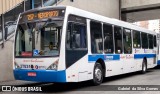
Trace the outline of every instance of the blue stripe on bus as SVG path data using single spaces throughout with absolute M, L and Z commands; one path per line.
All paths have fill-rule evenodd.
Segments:
M 39 82 L 66 82 L 66 74 L 65 70 L 61 71 L 46 70 L 29 70 L 19 69 L 15 69 L 14 71 L 13 69 L 15 79 L 18 80 L 34 81 Z M 37 76 L 33 77 L 28 76 L 29 71 L 30 72 L 33 72 L 37 74 L 35 75 Z
M 91 62 L 96 61 L 101 58 L 101 59 L 105 61 L 109 60 L 107 61 L 112 60 L 120 60 L 120 55 L 118 54 L 115 54 L 111 55 L 88 55 L 88 61 Z M 156 54 L 134 54 L 134 59 L 143 59 L 144 57 L 148 58 L 152 58 L 156 57 Z
M 160 65 L 160 60 L 159 61 L 158 59 L 157 64 Z
M 101 58 L 103 60 L 120 60 L 120 55 L 114 54 L 112 55 L 89 55 L 88 57 L 88 61 L 96 61 Z
M 152 58 L 156 57 L 156 54 L 135 54 L 134 57 L 134 59 L 140 59 L 145 57 L 148 58 Z

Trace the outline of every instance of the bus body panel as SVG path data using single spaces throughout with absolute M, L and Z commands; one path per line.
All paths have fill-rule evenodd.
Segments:
M 68 68 L 67 67 L 66 72 L 67 82 L 76 82 L 83 81 L 87 80 L 92 79 L 93 72 L 92 67 L 93 69 L 93 64 L 90 64 L 85 61 L 88 61 L 88 56 L 87 55 L 85 56 L 72 65 Z
M 20 65 L 18 66 L 22 69 L 32 69 L 30 68 L 37 70 L 45 70 L 46 69 L 53 63 L 57 60 L 59 60 L 59 58 L 57 57 L 52 58 L 54 57 L 50 58 L 17 58 L 13 61 L 18 65 Z M 33 68 L 30 66 L 33 65 Z
M 59 57 L 45 58 L 37 58 L 37 60 L 44 60 L 43 64 L 39 63 L 35 63 L 29 62 L 28 65 L 32 65 L 36 66 L 36 65 L 40 66 L 44 66 L 46 67 L 45 69 L 41 70 L 36 69 L 34 70 L 28 68 L 20 69 L 15 69 L 14 63 L 13 62 L 14 75 L 17 80 L 40 81 L 38 82 L 79 82 L 93 79 L 93 72 L 95 63 L 97 63 L 97 60 L 102 59 L 104 62 L 106 70 L 105 73 L 105 77 L 128 73 L 142 70 L 142 63 L 144 58 L 146 57 L 147 59 L 147 66 L 148 68 L 152 68 L 156 66 L 157 64 L 155 63 L 156 57 L 157 47 L 154 47 L 154 49 L 133 48 L 133 39 L 132 42 L 132 54 L 123 54 L 125 53 L 119 54 L 114 54 L 116 53 L 110 54 L 105 54 L 103 51 L 103 54 L 92 54 L 91 49 L 91 41 L 90 26 L 90 22 L 93 20 L 103 23 L 107 23 L 109 24 L 127 28 L 131 29 L 131 33 L 132 35 L 132 30 L 136 30 L 154 35 L 156 35 L 156 33 L 127 23 L 122 21 L 120 21 L 102 16 L 89 12 L 79 9 L 73 7 L 67 6 L 65 11 L 65 15 L 63 24 L 61 42 L 60 53 Z M 70 66 L 66 68 L 66 39 L 68 24 L 68 18 L 70 14 L 86 18 L 87 34 L 87 54 L 85 55 L 73 64 Z M 58 60 L 58 68 L 56 71 L 52 70 L 48 70 L 46 68 L 48 67 L 57 60 Z M 15 58 L 14 61 L 15 62 L 20 65 L 24 64 L 28 64 L 22 61 L 28 58 L 23 59 L 25 58 L 18 59 L 20 58 Z M 33 73 L 35 72 L 36 73 L 36 77 L 30 77 L 29 78 L 28 73 Z M 32 58 L 30 59 L 34 59 L 36 58 Z
M 14 71 L 13 69 L 14 76 L 16 80 L 24 80 L 29 81 L 44 82 L 62 82 L 62 83 L 66 82 L 66 72 L 65 70 L 61 71 L 56 71 L 42 70 L 30 70 L 24 69 L 26 70 L 20 69 L 15 69 Z M 34 72 L 34 75 L 30 76 L 28 76 L 28 73 L 32 73 L 33 74 Z

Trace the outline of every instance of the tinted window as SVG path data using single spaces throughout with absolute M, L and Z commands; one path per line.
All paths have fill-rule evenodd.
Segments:
M 32 9 L 32 0 L 25 0 L 25 10 L 29 10 Z M 41 0 L 39 0 L 39 1 L 40 1 Z
M 141 33 L 141 36 L 142 40 L 141 38 L 142 42 L 142 48 L 148 48 L 148 38 L 147 33 Z
M 132 53 L 132 43 L 131 34 L 131 30 L 127 29 L 124 29 L 123 32 L 123 41 L 124 49 L 124 53 Z
M 43 2 L 43 6 L 52 6 L 62 0 L 42 0 Z
M 34 8 L 41 7 L 42 5 L 42 1 L 40 0 L 34 0 Z
M 157 47 L 157 39 L 155 35 L 154 38 L 154 47 Z
M 114 28 L 114 32 L 115 46 L 115 53 L 122 53 L 122 31 L 121 27 L 119 27 L 115 26 Z
M 153 35 L 149 34 L 148 36 L 149 44 L 149 48 L 152 49 L 153 49 Z
M 66 47 L 69 49 L 71 49 L 74 48 L 72 49 L 79 48 L 86 48 L 87 47 L 86 34 L 86 26 L 84 25 L 74 23 L 70 23 L 68 24 L 67 37 L 67 43 Z
M 133 31 L 133 47 L 136 48 L 140 48 L 141 46 L 140 36 L 140 32 L 138 31 Z
M 91 52 L 94 53 L 102 53 L 103 49 L 102 33 L 102 28 L 101 23 L 91 21 L 90 24 L 91 39 Z
M 114 52 L 113 48 L 114 50 L 113 41 L 113 34 L 112 25 L 108 25 L 104 24 L 103 26 L 104 40 L 104 52 L 107 53 L 113 53 Z
M 67 68 L 74 64 L 79 60 L 86 55 L 87 55 L 88 50 L 87 49 L 87 35 L 86 22 L 86 18 L 79 17 L 74 15 L 69 15 L 68 19 L 68 23 L 66 35 L 66 53 L 65 51 L 66 68 Z

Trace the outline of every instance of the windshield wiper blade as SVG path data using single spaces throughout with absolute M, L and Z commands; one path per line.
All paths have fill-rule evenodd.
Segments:
M 45 27 L 48 23 L 48 21 L 52 20 L 50 19 L 49 18 L 47 22 L 45 22 L 41 27 L 41 24 L 40 23 L 36 23 L 36 27 L 38 32 L 37 31 L 36 44 L 38 43 L 39 34 L 41 31 L 41 29 Z

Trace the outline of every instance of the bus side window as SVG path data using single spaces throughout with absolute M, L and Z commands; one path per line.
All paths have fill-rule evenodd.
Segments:
M 154 38 L 154 47 L 157 47 L 157 39 L 155 35 Z
M 148 35 L 149 45 L 149 49 L 153 49 L 153 45 L 154 47 L 153 42 L 153 35 L 149 34 Z
M 114 28 L 114 32 L 115 46 L 115 53 L 119 53 L 118 54 L 122 53 L 122 31 L 121 27 L 115 26 Z
M 142 31 L 141 36 L 142 40 L 141 38 L 142 42 L 142 48 L 144 49 L 148 49 L 148 37 L 147 33 L 143 33 Z
M 123 45 L 124 49 L 124 53 L 126 53 L 131 54 L 132 52 L 132 43 L 131 34 L 131 30 L 129 29 L 124 29 L 123 32 L 123 43 L 124 47 Z
M 113 30 L 112 25 L 110 25 L 104 24 L 103 26 L 104 40 L 103 38 L 104 42 L 104 52 L 107 53 L 113 53 L 114 51 L 113 38 Z
M 90 25 L 91 39 L 91 52 L 94 53 L 102 53 L 103 51 L 103 46 L 102 33 L 102 27 L 101 23 L 96 22 L 92 21 L 91 20 Z
M 72 23 L 71 22 L 68 24 L 67 37 L 67 41 L 66 39 L 67 42 L 66 47 L 69 49 L 74 49 L 83 48 L 87 48 L 87 42 L 86 37 L 87 39 L 86 34 L 86 27 L 87 26 L 78 24 Z
M 140 40 L 141 36 L 140 38 L 140 32 L 138 31 L 133 30 L 133 34 L 132 32 L 133 36 L 133 47 L 136 48 L 141 48 L 141 38 Z

